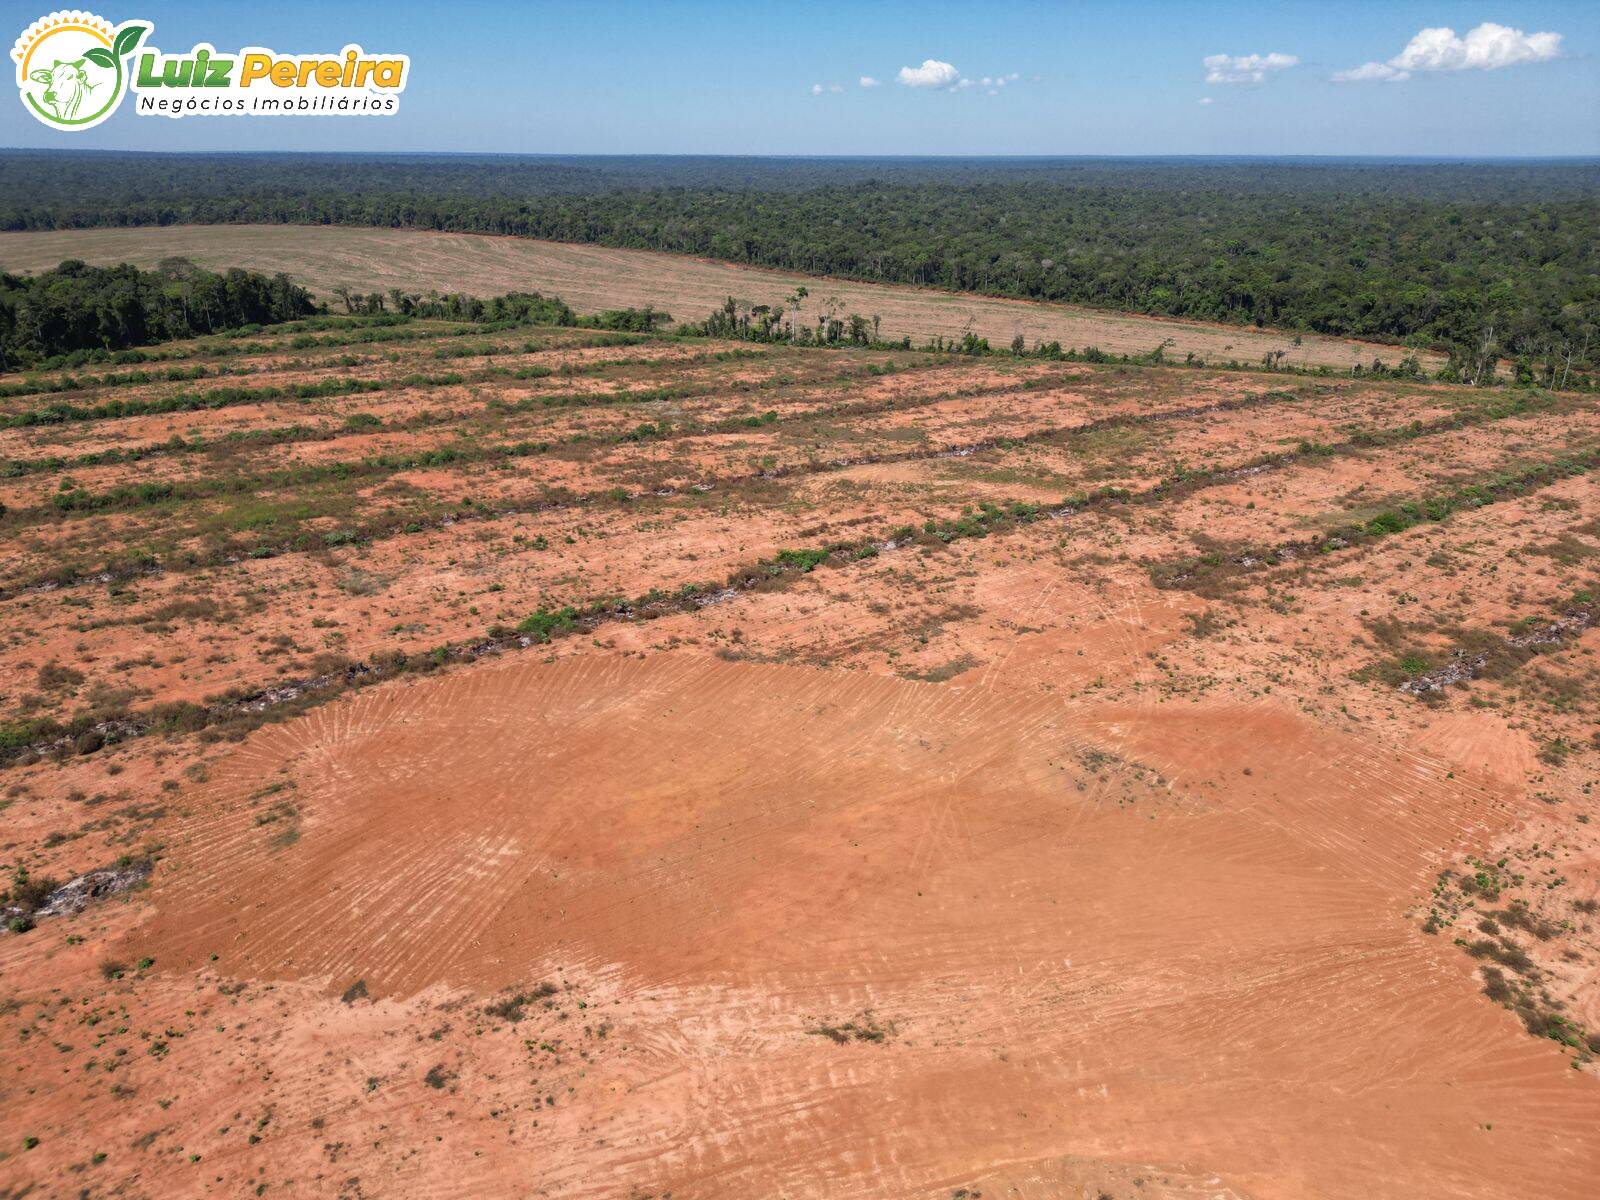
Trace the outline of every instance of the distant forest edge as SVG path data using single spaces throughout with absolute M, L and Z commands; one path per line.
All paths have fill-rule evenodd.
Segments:
M 1393 342 L 1445 351 L 1463 370 L 1499 354 L 1541 370 L 1592 371 L 1600 332 L 1600 162 L 1441 164 L 1211 160 L 822 160 L 262 155 L 161 155 L 19 152 L 0 154 L 0 229 L 16 231 L 140 225 L 260 223 L 369 226 L 508 235 L 674 253 L 852 279 L 1087 305 L 1124 311 Z
M 306 316 L 318 311 L 309 293 L 284 274 L 269 275 L 235 268 L 217 274 L 181 260 L 174 260 L 156 271 L 143 271 L 132 266 L 92 267 L 73 260 L 31 277 L 0 273 L 0 370 L 49 364 L 78 352 L 118 350 L 222 330 L 279 323 Z
M 216 335 L 200 345 L 199 354 L 259 353 L 265 343 L 242 340 L 272 325 L 298 333 L 291 348 L 318 345 L 309 330 L 360 328 L 356 341 L 430 335 L 391 329 L 419 318 L 473 324 L 485 332 L 529 325 L 586 326 L 633 340 L 660 334 L 672 315 L 648 305 L 580 315 L 558 297 L 517 290 L 486 299 L 463 293 L 333 290 L 345 313 L 337 316 L 286 274 L 231 268 L 214 273 L 180 257 L 168 257 L 148 271 L 130 264 L 95 266 L 73 259 L 29 276 L 0 272 L 0 372 L 77 367 L 93 363 L 138 364 L 188 357 L 196 351 L 158 345 L 196 335 Z M 667 335 L 809 346 L 912 350 L 911 337 L 881 338 L 878 318 L 851 313 L 826 300 L 810 323 L 801 314 L 810 291 L 802 284 L 780 305 L 751 305 L 729 297 L 702 321 L 679 322 Z M 1003 351 L 969 330 L 960 338 L 935 335 L 922 349 L 932 353 L 1150 365 L 1165 364 L 1172 338 L 1141 354 L 1109 354 L 1092 347 L 1064 349 L 1059 341 L 1028 343 L 1020 331 Z M 84 407 L 66 402 L 0 416 L 0 426 L 48 424 L 133 412 L 176 411 L 230 401 L 237 389 Z M 0 387 L 3 398 L 74 391 L 84 386 L 205 378 L 212 372 L 200 366 L 162 372 L 50 379 L 40 375 Z M 1546 363 L 1536 372 L 1519 362 L 1512 384 L 1592 390 L 1594 377 Z M 1439 379 L 1483 385 L 1499 384 L 1497 361 L 1485 358 L 1462 365 L 1452 360 L 1436 373 Z M 1415 352 L 1394 363 L 1352 364 L 1350 373 L 1413 379 L 1426 377 Z M 1283 366 L 1284 350 L 1268 352 L 1259 369 L 1327 376 L 1330 366 Z M 323 386 L 292 387 L 291 395 L 331 395 Z M 363 390 L 360 380 L 333 385 L 342 390 Z M 1207 365 L 1191 352 L 1182 360 L 1185 366 Z M 439 382 L 460 382 L 460 376 L 440 377 Z
M 415 318 L 476 322 L 489 329 L 522 325 L 581 326 L 632 334 L 652 332 L 671 315 L 650 309 L 611 310 L 581 317 L 560 299 L 535 292 L 510 292 L 487 299 L 460 295 L 382 294 L 340 295 L 348 317 L 333 317 L 285 273 L 268 274 L 236 268 L 214 273 L 181 258 L 169 258 L 150 271 L 126 264 L 101 268 L 73 259 L 29 277 L 0 272 L 0 371 L 81 366 L 90 363 L 142 363 L 165 357 L 139 348 L 198 335 L 246 336 L 266 326 L 315 319 L 318 326 L 405 324 Z M 0 395 L 27 395 L 42 389 L 37 385 L 21 384 L 0 390 Z M 79 383 L 70 378 L 62 382 L 69 391 Z M 149 382 L 145 377 L 127 377 L 124 382 Z

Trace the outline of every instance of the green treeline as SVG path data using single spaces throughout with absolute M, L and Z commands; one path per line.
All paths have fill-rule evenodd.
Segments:
M 184 260 L 172 258 L 151 272 L 129 266 L 91 267 L 72 259 L 34 277 L 0 274 L 0 371 L 29 366 L 81 351 L 111 351 L 226 329 L 288 321 L 317 311 L 307 292 L 281 273 L 271 276 L 233 268 L 221 274 L 205 271 Z
M 425 295 L 391 287 L 386 293 L 373 292 L 363 294 L 341 286 L 332 291 L 345 312 L 373 316 L 387 314 L 401 318 L 426 318 L 496 324 L 507 327 L 524 324 L 548 326 L 579 326 L 619 332 L 650 332 L 671 320 L 671 314 L 651 307 L 608 310 L 580 318 L 563 300 L 536 292 L 511 292 L 485 299 L 459 293 Z
M 89 362 L 140 362 L 151 357 L 135 348 L 202 334 L 247 331 L 327 312 L 283 272 L 272 276 L 236 268 L 217 274 L 175 257 L 146 272 L 128 264 L 95 268 L 73 259 L 32 277 L 0 273 L 0 371 L 78 365 Z M 512 292 L 486 299 L 461 294 L 425 295 L 398 290 L 362 295 L 338 287 L 336 299 L 351 318 L 316 317 L 320 321 L 355 319 L 364 323 L 362 339 L 384 340 L 377 327 L 418 318 L 471 322 L 490 330 L 524 325 L 579 326 L 617 332 L 649 332 L 670 319 L 670 314 L 649 308 L 612 310 L 581 318 L 562 300 L 535 292 Z M 209 373 L 189 368 L 161 373 L 167 379 L 199 378 Z M 45 385 L 25 384 L 0 389 L 5 394 L 30 394 Z M 316 344 L 308 333 L 290 343 L 295 348 Z M 149 382 L 148 373 L 106 383 Z
M 829 275 L 1103 306 L 1122 310 L 1427 345 L 1449 350 L 1466 367 L 1496 354 L 1581 371 L 1600 354 L 1600 169 L 1594 162 L 1446 164 L 1213 160 L 832 160 L 515 158 L 502 156 L 106 155 L 17 153 L 0 156 L 0 229 L 227 222 L 342 224 L 495 233 L 665 251 Z

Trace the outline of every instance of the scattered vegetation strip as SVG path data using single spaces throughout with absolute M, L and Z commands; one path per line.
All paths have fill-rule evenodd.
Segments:
M 461 422 L 464 416 L 483 416 L 477 409 L 469 413 L 451 410 L 421 412 L 397 421 L 386 421 L 371 413 L 351 413 L 342 424 L 322 426 L 299 424 L 235 430 L 211 440 L 177 435 L 165 442 L 88 452 L 74 457 L 52 456 L 10 461 L 0 468 L 0 479 L 59 472 L 75 468 L 134 463 L 156 458 L 216 452 L 231 453 L 240 447 L 332 442 L 351 436 L 366 436 L 381 433 L 404 434 Z M 841 416 L 864 415 L 936 403 L 962 393 L 948 392 L 908 401 L 895 400 L 829 406 L 781 416 L 775 411 L 702 423 L 691 420 L 674 425 L 667 421 L 643 422 L 632 428 L 605 432 L 578 432 L 549 440 L 509 442 L 503 447 L 506 457 L 520 457 L 554 450 L 706 435 Z M 495 412 L 505 412 L 504 406 L 496 406 Z
M 64 723 L 48 718 L 29 718 L 0 727 L 0 761 L 32 760 L 47 754 L 93 753 L 107 744 L 150 733 L 236 732 L 268 720 L 282 720 L 350 689 L 410 673 L 549 643 L 565 635 L 590 632 L 609 622 L 649 620 L 723 603 L 744 592 L 782 586 L 823 567 L 844 567 L 915 546 L 938 546 L 1003 532 L 1048 518 L 1065 518 L 1095 507 L 1156 503 L 1238 475 L 1239 468 L 1172 476 L 1137 494 L 1117 487 L 1100 488 L 1049 507 L 1026 502 L 980 503 L 953 517 L 927 519 L 921 526 L 903 525 L 881 534 L 815 546 L 780 549 L 773 557 L 736 570 L 722 584 L 689 584 L 672 591 L 653 589 L 632 600 L 604 599 L 586 605 L 539 609 L 514 628 L 492 627 L 484 639 L 443 645 L 419 656 L 398 650 L 312 677 L 226 697 L 204 705 L 183 702 L 115 713 L 88 711 Z M 1398 511 L 1417 513 L 1417 520 L 1440 521 L 1464 507 L 1480 507 L 1517 496 L 1600 465 L 1599 449 L 1491 478 L 1440 497 L 1403 505 Z M 1328 552 L 1395 532 L 1386 521 L 1341 545 L 1329 545 Z M 1303 448 L 1270 457 L 1279 464 L 1313 453 Z M 1412 425 L 1411 436 L 1419 436 L 1429 427 Z
M 181 392 L 149 399 L 111 399 L 92 404 L 55 403 L 41 408 L 0 415 L 0 428 L 11 428 L 118 419 L 171 413 L 212 410 L 239 405 L 286 399 L 308 399 L 388 390 L 400 387 L 438 385 L 463 382 L 461 375 L 435 376 L 416 375 L 393 381 L 349 379 L 329 379 L 311 383 L 256 388 L 236 387 L 212 389 L 202 392 Z
M 737 570 L 721 585 L 687 585 L 670 593 L 655 589 L 634 600 L 601 600 L 580 609 L 572 606 L 535 612 L 514 629 L 492 627 L 487 637 L 463 644 L 441 646 L 421 655 L 395 651 L 310 678 L 222 697 L 208 704 L 168 703 L 136 711 L 88 711 L 64 723 L 40 716 L 0 725 L 0 761 L 30 760 L 44 754 L 93 753 L 106 745 L 147 734 L 237 731 L 270 720 L 281 720 L 347 690 L 413 672 L 434 670 L 451 662 L 470 662 L 485 656 L 547 643 L 564 634 L 595 629 L 611 620 L 645 620 L 720 603 L 744 591 L 777 586 L 826 565 L 845 565 L 916 544 L 939 545 L 1043 519 L 1044 507 L 1020 502 L 1006 505 L 983 504 L 952 519 L 929 519 L 919 532 L 915 526 L 901 526 L 882 539 L 866 538 L 819 547 L 780 550 L 774 557 Z M 1102 495 L 1096 492 L 1081 501 L 1090 504 Z M 1125 494 L 1108 489 L 1104 496 Z
M 307 487 L 332 480 L 371 480 L 410 470 L 500 463 L 544 453 L 558 446 L 592 443 L 595 435 L 581 435 L 556 442 L 522 440 L 514 443 L 470 444 L 409 452 L 382 453 L 352 460 L 317 463 L 263 473 L 204 478 L 180 483 L 158 482 L 119 485 L 98 493 L 75 487 L 56 492 L 47 507 L 10 513 L 12 524 L 30 524 L 60 514 L 135 508 L 174 501 L 194 501 L 228 495 Z M 1180 420 L 1222 411 L 1236 411 L 1294 399 L 1292 393 L 1277 391 L 1145 414 L 1114 416 L 1070 425 L 1054 426 L 1010 437 L 779 465 L 737 476 L 707 478 L 698 485 L 701 491 L 753 481 L 829 473 L 865 465 L 904 463 L 944 457 L 964 457 L 984 452 L 1087 436 L 1106 429 Z M 673 428 L 665 422 L 648 423 L 605 437 L 611 443 L 654 441 L 673 436 Z M 730 420 L 720 429 L 696 427 L 680 430 L 678 436 L 765 428 L 777 422 L 776 412 Z M 546 504 L 545 508 L 589 504 L 616 498 L 612 488 L 603 493 Z M 663 486 L 629 494 L 626 499 L 677 494 L 680 489 Z
M 334 535 L 340 543 L 370 540 L 511 514 L 540 512 L 574 503 L 572 498 L 547 493 L 524 503 L 485 509 L 466 503 L 430 518 L 391 512 Z M 73 586 L 84 582 L 105 583 L 147 574 L 161 567 L 155 556 L 146 552 L 131 552 L 92 569 L 63 562 L 44 575 L 0 589 L 0 601 L 34 590 Z M 795 414 L 790 419 L 795 422 L 914 409 L 934 405 L 953 398 L 965 398 L 1008 391 L 1014 386 L 1008 382 L 908 397 L 891 397 L 881 401 L 853 401 Z M 168 564 L 193 569 L 248 557 L 265 558 L 311 550 L 328 544 L 323 534 L 300 533 L 271 543 L 257 542 L 249 546 L 225 545 L 208 552 L 187 554 Z M 702 433 L 763 426 L 783 419 L 771 412 L 730 419 Z M 661 423 L 644 423 L 632 431 L 596 437 L 602 443 L 645 440 L 661 432 Z M 891 362 L 881 367 L 870 365 L 866 374 L 890 374 L 906 369 Z M 678 494 L 674 489 L 656 489 L 641 493 L 622 493 L 621 500 L 635 499 L 642 495 Z M 1060 380 L 1036 378 L 1037 390 L 1073 379 L 1069 375 Z M 372 421 L 353 416 L 362 429 L 373 429 Z M 845 374 L 834 381 L 847 386 L 855 379 Z M 243 432 L 236 436 L 246 441 L 256 437 L 255 432 Z M 602 498 L 614 501 L 619 499 L 614 489 Z M 165 497 L 152 496 L 148 503 L 157 503 Z M 938 366 L 935 361 L 911 366 Z M 569 445 L 586 444 L 576 439 Z
M 53 379 L 30 377 L 18 383 L 0 384 L 0 399 L 79 392 L 170 382 L 189 382 L 210 378 L 263 374 L 270 370 L 314 370 L 332 366 L 347 367 L 359 361 L 347 356 L 336 359 L 289 358 L 268 367 L 199 364 L 94 375 L 66 375 Z M 372 329 L 353 334 L 317 337 L 307 333 L 281 338 L 287 346 L 258 342 L 233 344 L 210 353 L 214 356 L 273 355 L 288 350 L 335 348 L 396 341 L 483 338 L 485 330 L 478 326 L 444 330 Z M 670 344 L 679 340 L 663 334 L 597 334 L 578 337 L 563 329 L 562 339 L 527 339 L 520 343 L 451 347 L 446 354 L 437 349 L 430 357 L 441 360 L 528 354 L 596 348 L 619 348 L 651 343 Z M 612 365 L 652 362 L 643 358 L 613 360 Z
M 0 399 L 72 392 L 169 382 L 188 382 L 215 377 L 257 374 L 256 368 L 248 366 L 209 366 L 199 364 L 192 366 L 178 366 L 161 369 L 143 369 L 93 376 L 65 376 L 50 380 L 34 378 L 18 383 L 0 385 Z
M 342 426 L 314 427 L 297 424 L 278 428 L 238 430 L 211 441 L 177 435 L 163 443 L 126 447 L 114 447 L 69 458 L 54 456 L 9 461 L 0 466 L 0 477 L 10 478 L 57 472 L 73 468 L 133 463 L 159 457 L 196 453 L 218 449 L 230 451 L 246 444 L 281 444 L 333 440 L 354 434 L 406 431 L 460 420 L 461 413 L 438 414 L 423 412 L 392 426 L 369 414 L 352 414 Z M 541 374 L 568 377 L 602 373 L 608 369 L 652 360 L 603 360 L 555 370 L 542 369 Z M 125 497 L 101 504 L 89 502 L 57 505 L 63 512 L 127 506 Z M 457 381 L 455 376 L 430 377 L 409 376 L 394 386 L 426 386 Z M 522 405 L 491 399 L 487 411 L 498 414 L 527 411 Z M 355 464 L 335 464 L 328 468 L 340 476 L 356 472 L 373 460 L 363 460 Z M 675 360 L 674 365 L 693 365 L 708 361 L 723 361 L 720 355 Z M 258 388 L 250 397 L 237 401 L 242 404 L 265 398 Z M 565 406 L 575 406 L 581 393 L 561 398 Z M 638 399 L 638 393 L 612 393 Z M 361 387 L 356 392 L 388 389 Z M 572 438 L 574 444 L 585 444 L 578 438 Z M 551 443 L 538 443 L 548 449 Z
M 459 372 L 427 373 L 415 372 L 391 379 L 325 379 L 313 383 L 221 388 L 142 399 L 113 398 L 89 404 L 57 403 L 0 416 L 0 429 L 120 419 L 183 412 L 208 411 L 241 405 L 284 400 L 303 400 L 355 394 L 451 386 L 518 376 L 514 369 L 489 369 L 470 376 Z M 501 412 L 533 411 L 542 408 L 587 407 L 684 399 L 716 393 L 718 385 L 694 384 L 610 392 L 534 393 L 514 401 L 495 400 L 493 404 Z M 779 373 L 756 387 L 783 387 L 792 381 Z M 522 378 L 538 378 L 556 373 L 546 369 L 526 368 Z M 854 375 L 842 372 L 838 382 L 848 382 Z M 726 352 L 707 361 L 720 361 L 729 356 Z
M 969 455 L 986 450 L 1086 437 L 1106 429 L 1180 420 L 1219 411 L 1234 411 L 1295 400 L 1295 393 L 1272 391 L 1253 396 L 1140 414 L 1113 416 L 1011 438 L 776 466 L 737 476 L 712 477 L 685 488 L 661 485 L 630 492 L 613 488 L 591 494 L 563 493 L 547 489 L 525 502 L 482 507 L 468 503 L 424 521 L 415 514 L 388 513 L 336 531 L 301 531 L 288 539 L 242 546 L 227 544 L 164 564 L 190 570 L 251 558 L 262 559 L 317 550 L 332 545 L 367 543 L 476 520 L 678 496 L 690 491 L 702 493 L 750 482 L 811 475 L 863 465 Z M 607 435 L 578 435 L 558 443 L 532 442 L 375 456 L 355 464 L 318 465 L 274 473 L 273 477 L 243 476 L 178 485 L 156 482 L 118 487 L 98 494 L 72 489 L 56 493 L 49 508 L 10 514 L 13 524 L 42 520 L 47 514 L 151 506 L 171 501 L 256 491 L 269 486 L 304 489 L 317 482 L 371 477 L 402 470 L 514 459 L 555 449 L 598 442 L 612 444 L 766 428 L 782 420 L 772 411 L 760 415 L 732 418 L 700 428 L 678 428 L 657 421 Z M 105 584 L 151 574 L 165 565 L 152 555 L 135 553 L 86 571 L 62 564 L 45 576 L 0 589 L 0 602 L 34 591 L 88 583 Z M 809 421 L 824 417 L 906 409 L 1010 388 L 1005 384 L 876 402 L 859 402 L 798 414 L 788 420 Z
M 1478 482 L 1431 496 L 1401 502 L 1364 522 L 1347 524 L 1332 531 L 1271 546 L 1226 555 L 1219 551 L 1159 564 L 1151 570 L 1157 586 L 1199 590 L 1262 568 L 1302 562 L 1361 545 L 1419 525 L 1443 521 L 1459 510 L 1476 508 L 1527 494 L 1559 480 L 1591 471 L 1600 463 L 1600 448 L 1591 448 L 1516 470 L 1493 473 Z
M 1396 685 L 1401 692 L 1423 697 L 1433 696 L 1449 688 L 1486 674 L 1503 677 L 1537 654 L 1566 644 L 1600 620 L 1600 604 L 1589 589 L 1581 589 L 1554 619 L 1533 624 L 1485 646 L 1482 638 L 1472 638 L 1468 644 L 1456 647 L 1441 665 L 1431 665 L 1428 659 L 1415 656 L 1402 657 L 1393 667 L 1403 677 Z

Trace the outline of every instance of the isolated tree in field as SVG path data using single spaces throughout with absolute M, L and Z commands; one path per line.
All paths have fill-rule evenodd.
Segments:
M 790 338 L 791 342 L 796 339 L 803 301 L 810 295 L 807 287 L 801 286 L 785 298 L 791 307 L 790 332 Z
M 836 295 L 825 298 L 818 316 L 817 329 L 817 341 L 824 344 L 836 342 L 842 334 L 842 323 L 836 319 L 836 314 L 842 310 L 842 303 Z
M 1496 356 L 1495 325 L 1490 323 L 1484 333 L 1481 342 L 1476 352 L 1472 385 L 1477 386 L 1484 381 L 1486 372 L 1488 381 L 1492 383 L 1494 376 L 1494 365 Z
M 1586 364 L 1590 341 L 1595 331 L 1595 327 L 1585 321 L 1581 326 L 1582 338 L 1581 347 L 1575 351 L 1570 341 L 1563 342 L 1561 353 L 1563 364 L 1560 386 L 1565 388 L 1573 363 Z

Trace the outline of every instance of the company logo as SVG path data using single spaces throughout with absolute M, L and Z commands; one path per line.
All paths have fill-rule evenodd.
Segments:
M 67 131 L 92 128 L 113 113 L 127 92 L 135 93 L 134 110 L 140 116 L 392 115 L 410 74 L 407 55 L 371 55 L 353 43 L 335 53 L 284 55 L 257 46 L 224 53 L 209 43 L 199 43 L 184 53 L 169 54 L 145 43 L 154 26 L 148 21 L 132 21 L 116 26 L 89 12 L 59 11 L 33 22 L 13 46 L 19 90 L 24 105 L 43 123 Z
M 117 108 L 128 88 L 129 74 L 125 59 L 138 47 L 150 29 L 148 22 L 127 22 L 117 27 L 91 13 L 72 10 L 55 12 L 34 22 L 17 40 L 11 52 L 17 63 L 17 81 L 23 104 L 42 123 L 65 130 L 86 130 L 104 121 Z

